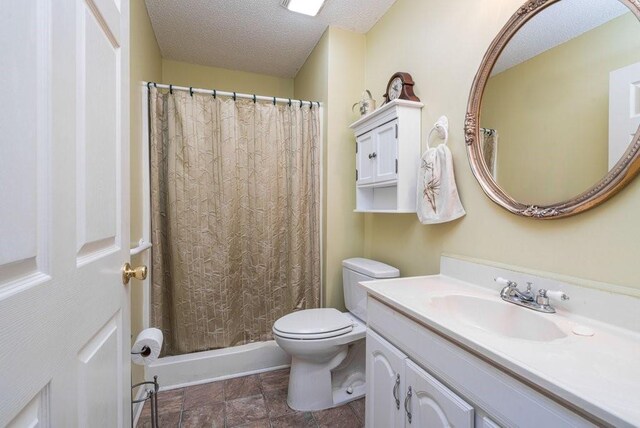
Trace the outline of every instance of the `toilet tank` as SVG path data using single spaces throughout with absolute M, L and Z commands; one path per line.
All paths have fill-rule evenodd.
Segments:
M 379 279 L 399 277 L 400 273 L 398 269 L 389 265 L 373 260 L 362 258 L 351 258 L 343 261 L 343 285 L 345 304 L 348 311 L 366 323 L 366 290 L 358 285 L 358 282 Z

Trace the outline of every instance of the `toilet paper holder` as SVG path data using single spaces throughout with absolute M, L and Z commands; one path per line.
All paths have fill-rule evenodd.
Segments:
M 146 385 L 153 385 L 153 389 L 147 389 L 146 394 L 143 398 L 137 399 L 132 399 L 132 405 L 150 400 L 151 412 L 151 428 L 159 428 L 158 419 L 157 395 L 159 390 L 159 384 L 157 380 L 157 374 L 152 381 L 144 381 L 131 386 L 132 390 L 138 387 Z M 133 411 L 132 413 L 132 425 L 133 423 Z M 146 346 L 142 350 L 144 353 Z
M 143 346 L 139 352 L 133 351 L 131 351 L 131 355 L 140 355 L 144 357 L 148 357 L 151 353 L 151 349 L 147 346 Z

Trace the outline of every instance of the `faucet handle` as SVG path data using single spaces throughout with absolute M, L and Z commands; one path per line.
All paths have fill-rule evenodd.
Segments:
M 561 291 L 554 291 L 548 290 L 547 289 L 546 294 L 547 297 L 559 300 L 565 301 L 570 299 L 568 295 Z
M 544 298 L 551 298 L 564 301 L 570 299 L 568 295 L 567 295 L 563 292 L 558 290 L 556 291 L 543 289 L 539 289 L 538 292 L 539 296 L 543 297 Z
M 494 281 L 500 285 L 504 286 L 513 287 L 517 286 L 517 283 L 501 277 L 496 277 L 495 276 Z
M 532 282 L 527 282 L 527 292 L 531 292 L 532 288 Z

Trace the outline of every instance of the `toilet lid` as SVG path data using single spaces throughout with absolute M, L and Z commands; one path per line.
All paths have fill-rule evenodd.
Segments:
M 353 329 L 353 321 L 348 317 L 339 311 L 333 308 L 321 308 L 319 309 L 310 309 L 298 311 L 284 316 L 279 319 L 275 322 L 273 327 L 275 332 L 284 336 L 305 338 L 303 337 L 310 336 L 317 338 L 319 336 L 326 337 L 330 337 L 347 333 Z

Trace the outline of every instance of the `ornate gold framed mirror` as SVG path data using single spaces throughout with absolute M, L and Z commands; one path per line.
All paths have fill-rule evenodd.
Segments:
M 472 172 L 489 198 L 500 206 L 517 215 L 540 219 L 556 219 L 577 214 L 601 204 L 617 193 L 640 172 L 640 0 L 529 0 L 515 12 L 493 41 L 483 59 L 471 88 L 465 121 L 465 142 Z

